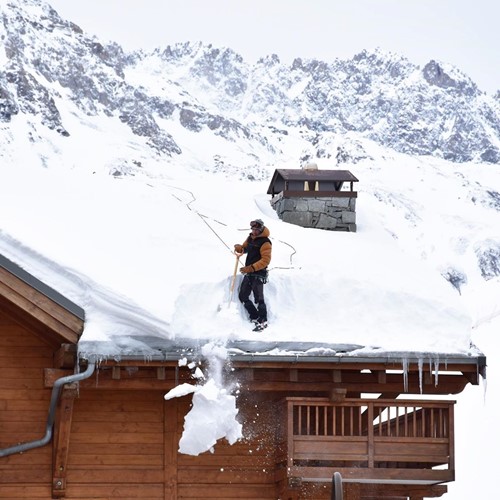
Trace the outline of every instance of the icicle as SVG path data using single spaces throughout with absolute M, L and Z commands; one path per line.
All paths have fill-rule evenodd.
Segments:
M 482 377 L 481 380 L 481 382 L 483 386 L 483 404 L 486 404 L 486 400 L 487 384 L 487 379 L 486 377 Z
M 423 358 L 419 358 L 418 363 L 419 378 L 419 382 L 420 394 L 424 393 L 423 392 L 423 362 L 424 362 Z
M 407 358 L 403 358 L 402 362 L 403 368 L 404 388 L 404 392 L 408 392 L 408 372 L 409 362 Z
M 438 384 L 439 372 L 439 357 L 436 357 L 435 361 L 434 359 L 434 370 L 435 384 L 436 388 Z

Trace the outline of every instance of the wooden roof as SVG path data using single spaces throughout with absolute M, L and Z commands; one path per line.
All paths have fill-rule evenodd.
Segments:
M 348 170 L 343 170 L 303 169 L 276 169 L 271 180 L 267 193 L 272 195 L 272 187 L 279 179 L 283 179 L 285 181 L 322 181 L 345 182 L 356 182 L 360 181 Z
M 0 254 L 0 307 L 18 322 L 26 326 L 30 331 L 39 336 L 49 343 L 56 345 L 63 343 L 76 344 L 83 330 L 85 316 L 82 308 L 39 280 L 10 260 Z

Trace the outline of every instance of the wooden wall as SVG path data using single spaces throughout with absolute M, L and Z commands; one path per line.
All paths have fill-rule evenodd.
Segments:
M 183 430 L 184 418 L 190 408 L 191 396 L 165 401 L 163 397 L 167 390 L 105 389 L 99 386 L 99 369 L 92 379 L 81 385 L 73 409 L 66 476 L 66 498 L 73 500 L 189 499 L 194 500 L 218 499 L 223 500 L 310 498 L 325 499 L 330 498 L 330 488 L 324 484 L 305 483 L 292 490 L 281 489 L 283 485 L 276 485 L 275 461 L 276 453 L 276 428 L 281 423 L 277 413 L 278 407 L 267 392 L 243 391 L 237 402 L 245 438 L 232 446 L 221 440 L 212 453 L 206 452 L 196 457 L 177 453 L 179 442 Z M 52 367 L 55 347 L 44 343 L 39 337 L 16 323 L 0 310 L 0 449 L 43 438 L 52 390 L 44 387 L 44 369 Z M 52 443 L 46 446 L 0 459 L 0 499 L 52 499 Z M 389 498 L 387 486 L 383 493 L 362 486 L 346 484 L 345 499 L 356 500 L 363 498 Z M 429 496 L 439 496 L 446 491 L 446 486 L 436 486 Z M 402 498 L 406 490 L 400 489 L 390 498 Z
M 245 439 L 232 446 L 223 441 L 217 444 L 213 453 L 207 452 L 195 457 L 177 453 L 185 416 L 190 409 L 191 396 L 167 401 L 162 398 L 167 391 L 105 390 L 99 388 L 99 373 L 95 374 L 93 388 L 81 388 L 74 404 L 67 469 L 66 498 L 74 500 L 93 499 L 210 499 L 276 499 L 274 471 L 274 404 L 253 399 L 237 402 L 243 420 Z M 37 336 L 0 312 L 0 448 L 43 438 L 52 390 L 44 387 L 44 369 L 52 367 L 55 348 L 46 344 Z M 52 495 L 52 443 L 46 446 L 18 454 L 0 458 L 0 499 L 50 499 Z
M 157 391 L 119 391 L 101 390 L 97 389 L 81 390 L 79 397 L 75 400 L 68 459 L 66 498 L 75 499 L 116 498 L 123 500 L 140 498 L 157 499 L 164 499 L 164 418 L 162 394 Z M 98 388 L 98 376 L 96 382 Z
M 20 443 L 39 439 L 44 436 L 51 393 L 50 389 L 44 388 L 43 369 L 53 365 L 53 350 L 37 337 L 20 326 L 0 311 L 0 448 L 6 448 Z M 51 498 L 51 475 L 52 453 L 51 445 L 20 454 L 0 458 L 0 498 L 5 499 L 47 499 Z
M 158 499 L 271 499 L 275 498 L 274 469 L 274 449 L 268 445 L 275 441 L 271 436 L 274 432 L 269 403 L 266 407 L 251 403 L 244 404 L 245 417 L 249 423 L 245 427 L 246 439 L 232 446 L 223 440 L 214 448 L 214 453 L 206 452 L 196 457 L 177 453 L 179 442 L 183 429 L 184 417 L 190 408 L 191 396 L 165 401 L 163 391 L 125 391 L 99 390 L 97 377 L 97 388 L 81 391 L 79 398 L 75 401 L 68 466 L 66 498 L 75 500 L 95 498 L 129 500 L 137 498 Z
M 276 499 L 274 469 L 274 427 L 276 422 L 273 416 L 273 408 L 268 401 L 264 403 L 257 400 L 239 401 L 237 405 L 245 422 L 243 429 L 244 439 L 230 446 L 225 440 L 220 441 L 214 449 L 214 453 L 207 452 L 197 457 L 178 454 L 178 497 L 193 499 Z M 179 405 L 178 418 L 178 429 L 182 430 L 184 416 L 188 410 L 188 403 L 184 401 Z

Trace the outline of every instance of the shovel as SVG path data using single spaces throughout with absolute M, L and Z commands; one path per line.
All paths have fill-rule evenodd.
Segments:
M 229 305 L 232 301 L 233 297 L 237 271 L 239 260 L 239 256 L 240 258 L 241 254 L 235 253 L 236 258 L 233 275 L 231 283 L 230 292 Z

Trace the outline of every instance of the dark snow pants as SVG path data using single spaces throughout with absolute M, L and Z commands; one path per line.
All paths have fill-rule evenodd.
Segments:
M 263 322 L 267 321 L 267 308 L 264 299 L 264 284 L 261 278 L 257 276 L 245 275 L 241 283 L 239 291 L 239 299 L 243 304 L 248 313 L 251 321 L 258 320 L 259 322 Z M 250 299 L 251 292 L 253 295 L 254 301 L 257 306 L 257 308 Z

